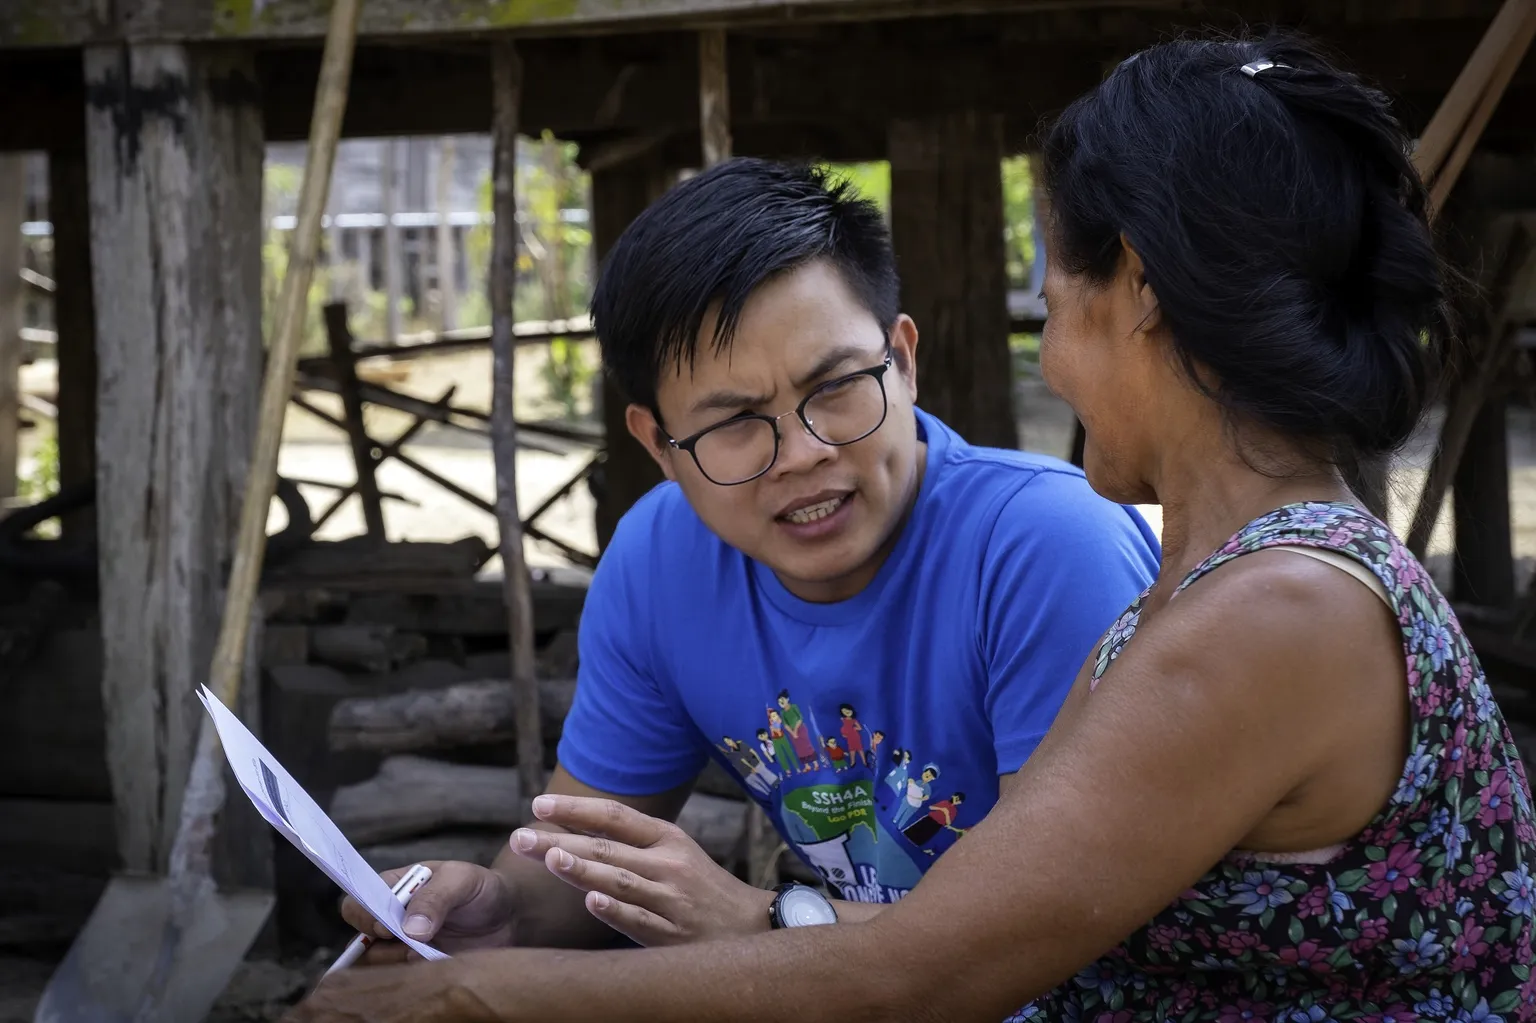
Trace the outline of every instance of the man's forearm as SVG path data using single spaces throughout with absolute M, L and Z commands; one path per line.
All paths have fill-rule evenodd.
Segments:
M 508 846 L 504 848 L 491 867 L 502 879 L 512 896 L 514 908 L 512 943 L 518 946 L 583 949 L 602 948 L 612 946 L 619 937 L 613 930 L 590 914 L 584 904 L 584 893 L 552 874 L 541 860 L 529 859 L 519 855 Z M 564 833 L 564 828 L 539 822 L 533 822 L 525 826 L 541 830 Z

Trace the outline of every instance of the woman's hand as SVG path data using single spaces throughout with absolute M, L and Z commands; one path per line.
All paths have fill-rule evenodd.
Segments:
M 540 820 L 555 824 L 577 834 L 560 834 L 525 828 L 512 833 L 511 848 L 523 857 L 542 859 L 552 874 L 588 893 L 584 902 L 592 915 L 643 946 L 670 945 L 767 931 L 772 894 L 746 884 L 715 863 L 704 850 L 676 825 L 648 816 L 613 800 L 547 795 L 534 800 L 534 812 Z

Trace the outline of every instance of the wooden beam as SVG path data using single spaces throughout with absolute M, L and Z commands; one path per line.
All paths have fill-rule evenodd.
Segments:
M 362 504 L 367 534 L 376 542 L 385 542 L 386 536 L 381 499 L 375 475 L 376 464 L 373 444 L 366 432 L 363 403 L 360 390 L 345 303 L 328 303 L 323 311 L 331 357 L 330 366 L 343 400 L 345 429 L 351 446 L 357 482 L 356 487 Z
M 92 278 L 89 188 L 83 143 L 84 117 L 79 117 L 75 130 L 82 138 L 75 144 L 57 147 L 49 152 L 49 214 L 53 227 L 54 317 L 57 330 L 57 433 L 61 489 L 95 479 L 97 364 L 95 306 Z M 67 541 L 96 541 L 96 512 L 94 503 L 62 517 L 62 534 Z
M 1446 167 L 1461 139 L 1469 134 L 1474 142 L 1529 43 L 1527 24 L 1536 14 L 1536 4 L 1528 0 L 1505 0 L 1420 136 L 1414 154 L 1415 165 L 1426 182 L 1436 181 L 1445 170 L 1453 182 L 1461 167 Z
M 1472 426 L 1486 398 L 1495 392 L 1513 350 L 1514 331 L 1508 320 L 1511 297 L 1525 294 L 1536 260 L 1532 259 L 1532 240 L 1523 225 L 1517 224 L 1508 229 L 1491 277 L 1479 345 L 1451 393 L 1434 455 L 1416 506 L 1406 545 L 1416 557 L 1423 558 Z
M 603 373 L 601 401 L 606 443 L 604 462 L 594 474 L 595 522 L 599 550 L 605 549 L 621 516 L 641 497 L 664 479 L 660 469 L 645 448 L 629 433 L 625 416 L 628 400 L 608 373 Z M 596 170 L 592 174 L 593 250 L 599 267 L 628 224 L 665 191 L 670 177 L 663 167 L 650 154 L 632 161 Z
M 736 153 L 771 153 L 749 139 L 793 125 L 816 128 L 814 155 L 880 159 L 889 121 L 970 107 L 1005 112 L 1009 147 L 1027 146 L 1039 120 L 1096 83 L 1101 67 L 1181 26 L 1209 20 L 1223 26 L 1242 14 L 1260 20 L 1273 17 L 1253 0 L 1230 11 L 1211 8 L 1178 14 L 1140 7 L 1018 12 L 987 17 L 906 19 L 867 24 L 826 24 L 791 35 L 732 27 L 733 129 Z M 641 36 L 531 38 L 521 43 L 526 85 L 520 121 L 529 135 L 547 128 L 562 139 L 599 131 L 698 131 L 697 33 L 649 32 Z M 424 38 L 405 46 L 381 41 L 360 49 L 343 133 L 351 138 L 394 133 L 435 135 L 489 131 L 489 45 L 482 39 Z M 1308 14 L 1324 42 L 1399 99 L 1398 112 L 1412 133 L 1433 113 L 1488 27 L 1487 17 L 1461 3 L 1422 13 L 1430 20 L 1368 18 L 1354 23 L 1327 16 L 1331 5 L 1312 0 Z M 7 117 L 0 120 L 0 148 L 54 148 L 54 140 L 77 130 L 83 96 L 78 55 L 65 50 L 8 51 L 0 64 L 0 93 L 8 97 Z M 269 140 L 301 140 L 306 136 L 319 62 L 318 49 L 305 43 L 264 46 L 256 55 Z M 1536 62 L 1524 62 L 1483 137 L 1506 144 L 1532 139 L 1536 128 L 1525 114 L 1536 101 Z M 834 130 L 855 140 L 876 139 L 865 152 L 833 152 Z M 871 74 L 869 69 L 921 66 L 922 75 Z
M 892 238 L 901 271 L 903 309 L 918 323 L 917 376 L 921 405 L 974 444 L 1016 449 L 1019 439 L 1014 412 L 1003 226 L 1004 215 L 1000 164 L 1003 154 L 1001 117 L 972 111 L 917 121 L 895 122 L 890 133 Z
M 1472 423 L 1453 483 L 1453 509 L 1455 524 L 1452 594 L 1455 601 L 1487 607 L 1509 607 L 1515 599 L 1506 403 L 1501 395 L 1487 400 Z
M 483 35 L 489 32 L 521 36 L 557 33 L 606 33 L 731 25 L 762 25 L 982 13 L 1001 10 L 1050 10 L 1070 6 L 1063 0 L 725 0 L 565 0 L 559 3 L 508 3 L 503 0 L 464 0 L 447 6 L 438 0 L 374 0 L 365 9 L 360 28 L 364 37 Z M 114 24 L 98 17 L 92 0 L 11 0 L 0 12 L 0 47 L 77 45 L 123 39 L 193 41 L 300 39 L 317 40 L 325 35 L 327 4 L 324 0 L 266 0 L 258 4 L 236 0 L 173 0 L 129 6 L 131 17 Z M 1105 7 L 1126 5 L 1127 0 L 1077 0 L 1076 6 Z M 1134 6 L 1171 8 L 1170 0 L 1128 0 Z
M 444 332 L 454 330 L 458 325 L 457 270 L 457 247 L 455 229 L 447 220 L 451 205 L 451 188 L 455 164 L 455 142 L 452 137 L 440 139 L 438 146 L 436 205 L 439 216 L 436 234 L 436 273 L 439 309 L 439 327 Z
M 86 112 L 91 242 L 99 365 L 97 494 L 100 508 L 100 576 L 107 744 L 122 865 L 130 871 L 164 872 L 201 715 L 193 692 L 206 678 L 221 606 L 220 583 L 232 546 L 254 429 L 262 350 L 260 224 L 264 147 L 254 74 L 248 55 L 154 45 L 91 47 L 83 58 L 92 101 Z
M 385 219 L 383 259 L 385 302 L 384 342 L 393 344 L 401 334 L 402 253 L 399 227 L 395 221 L 398 202 L 399 174 L 398 159 L 401 142 L 393 137 L 381 141 L 381 186 L 383 211 Z
M 732 151 L 730 115 L 730 98 L 726 33 L 722 28 L 701 30 L 698 37 L 699 104 L 703 162 L 705 167 L 712 166 L 730 157 Z
M 25 295 L 21 272 L 23 265 L 23 244 L 21 228 L 25 213 L 25 156 L 0 154 L 0 500 L 14 497 L 18 490 L 20 405 L 19 378 L 23 343 L 20 332 L 24 324 Z
M 509 39 L 495 43 L 492 66 L 493 112 L 493 209 L 492 252 L 489 278 L 493 361 L 491 430 L 497 494 L 496 507 L 507 611 L 512 685 L 516 704 L 518 773 L 521 786 L 522 820 L 532 819 L 528 802 L 544 789 L 544 747 L 540 727 L 540 698 L 534 660 L 533 609 L 516 485 L 518 434 L 515 417 L 515 369 L 514 300 L 518 246 L 517 211 L 515 185 L 519 109 L 523 85 L 523 67 L 517 49 Z

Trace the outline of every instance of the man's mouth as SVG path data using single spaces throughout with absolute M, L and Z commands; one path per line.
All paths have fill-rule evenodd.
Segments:
M 839 509 L 847 498 L 843 496 L 838 496 L 804 507 L 796 509 L 782 516 L 785 521 L 798 525 L 808 524 L 830 516 Z

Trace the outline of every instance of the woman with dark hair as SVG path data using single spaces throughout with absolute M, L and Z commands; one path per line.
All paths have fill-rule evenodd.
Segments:
M 1043 374 L 1086 426 L 1086 470 L 1096 491 L 1118 502 L 1162 504 L 1164 559 L 1159 578 L 1109 632 L 1015 788 L 897 905 L 833 927 L 790 928 L 685 948 L 585 954 L 506 950 L 408 970 L 334 977 L 299 1020 L 390 1019 L 949 1020 L 1237 1021 L 1535 1020 L 1536 828 L 1521 760 L 1462 630 L 1420 564 L 1347 490 L 1342 469 L 1390 453 L 1410 435 L 1430 395 L 1444 334 L 1445 289 L 1407 143 L 1383 96 L 1294 40 L 1169 42 L 1131 57 L 1055 122 L 1041 160 L 1050 204 Z M 538 812 L 577 830 L 601 830 L 619 819 L 614 809 L 561 798 Z

